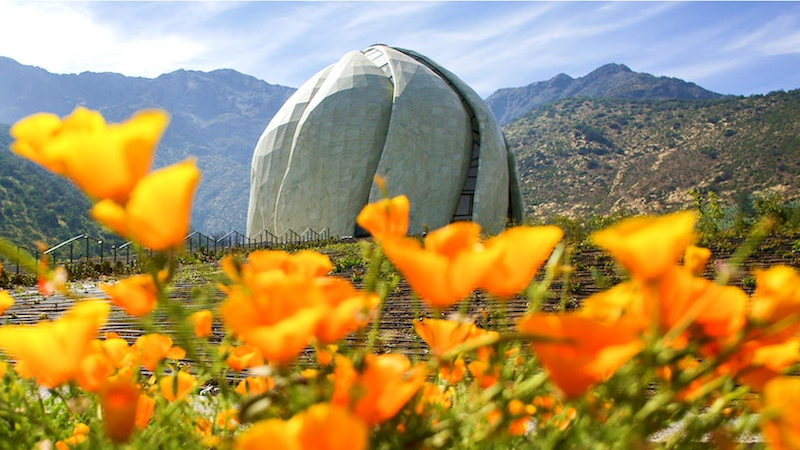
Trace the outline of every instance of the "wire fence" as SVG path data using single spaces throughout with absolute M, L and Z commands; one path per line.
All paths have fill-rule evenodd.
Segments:
M 136 249 L 132 242 L 111 243 L 84 234 L 80 234 L 43 251 L 15 245 L 16 255 L 0 255 L 0 262 L 4 272 L 19 275 L 26 270 L 20 264 L 22 254 L 26 253 L 34 257 L 37 262 L 47 257 L 52 264 L 73 265 L 83 263 L 105 264 L 110 267 L 129 266 L 134 265 L 142 253 L 153 254 L 149 249 Z M 333 239 L 327 228 L 317 231 L 308 228 L 301 233 L 291 230 L 287 230 L 277 236 L 265 229 L 251 237 L 237 231 L 232 231 L 220 237 L 208 235 L 194 230 L 184 238 L 184 250 L 191 254 L 217 255 L 234 252 L 319 242 Z

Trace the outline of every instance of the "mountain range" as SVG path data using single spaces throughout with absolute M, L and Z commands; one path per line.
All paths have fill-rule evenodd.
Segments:
M 0 124 L 11 124 L 30 114 L 43 111 L 66 116 L 78 105 L 100 111 L 109 122 L 122 122 L 139 109 L 162 108 L 170 113 L 171 120 L 155 155 L 154 167 L 161 167 L 184 159 L 190 155 L 195 156 L 203 175 L 196 194 L 192 217 L 193 227 L 206 232 L 244 230 L 249 192 L 249 168 L 255 144 L 269 121 L 295 89 L 268 83 L 232 70 L 205 72 L 179 70 L 153 79 L 123 76 L 115 73 L 52 74 L 40 68 L 22 65 L 11 59 L 0 57 Z
M 485 100 L 501 122 L 518 159 L 524 198 L 530 215 L 549 216 L 565 213 L 602 213 L 612 207 L 631 207 L 638 210 L 686 205 L 686 188 L 719 189 L 734 197 L 747 190 L 760 192 L 782 186 L 787 196 L 797 195 L 791 177 L 799 173 L 797 153 L 788 153 L 799 122 L 795 91 L 751 98 L 723 96 L 685 81 L 635 72 L 621 64 L 607 64 L 579 79 L 560 74 L 549 80 L 496 91 Z M 79 105 L 100 111 L 111 122 L 123 121 L 138 109 L 159 107 L 171 113 L 171 122 L 156 153 L 155 168 L 195 155 L 203 174 L 192 215 L 192 227 L 208 234 L 244 231 L 249 192 L 250 162 L 256 142 L 271 118 L 296 89 L 268 83 L 229 69 L 206 72 L 180 70 L 151 79 L 108 73 L 54 74 L 0 56 L 0 124 L 11 124 L 29 114 L 45 110 L 64 117 Z M 12 166 L 0 160 L 0 208 L 3 229 L 8 221 L 43 222 L 40 210 L 9 213 L 8 204 L 17 200 L 5 186 L 17 186 L 26 166 Z M 61 217 L 64 209 L 58 206 L 46 222 L 53 224 L 52 238 L 71 233 L 74 223 Z M 0 143 L 9 142 L 7 127 L 0 126 Z M 49 174 L 39 170 L 35 176 L 52 185 Z M 675 180 L 668 188 L 652 180 Z M 59 206 L 58 198 L 44 199 Z
M 610 97 L 634 100 L 699 99 L 708 99 L 721 98 L 721 94 L 711 92 L 696 85 L 676 78 L 658 77 L 645 73 L 634 72 L 625 65 L 611 63 L 603 66 L 582 77 L 574 79 L 568 75 L 561 73 L 547 81 L 536 82 L 523 87 L 499 89 L 485 100 L 500 123 L 505 124 L 513 121 L 542 105 L 566 98 L 581 97 Z

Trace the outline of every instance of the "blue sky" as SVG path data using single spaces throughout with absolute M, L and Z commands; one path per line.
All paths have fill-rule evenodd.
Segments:
M 684 79 L 723 94 L 747 95 L 800 88 L 800 2 L 421 2 L 40 2 L 0 0 L 0 55 L 56 73 L 116 72 L 131 76 L 155 77 L 181 68 L 206 71 L 228 67 L 274 84 L 296 87 L 347 52 L 380 43 L 412 49 L 435 60 L 467 82 L 484 98 L 499 88 L 522 86 L 564 73 L 577 78 L 606 63 L 623 63 L 636 71 Z

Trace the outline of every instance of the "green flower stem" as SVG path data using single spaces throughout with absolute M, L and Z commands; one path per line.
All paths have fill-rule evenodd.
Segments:
M 726 285 L 741 265 L 755 250 L 757 246 L 770 232 L 776 224 L 776 220 L 770 217 L 765 217 L 758 222 L 753 228 L 751 232 L 743 244 L 738 247 L 728 261 L 728 269 L 720 271 L 715 279 L 715 282 L 722 285 Z
M 557 244 L 550 256 L 545 266 L 545 273 L 541 282 L 529 284 L 526 295 L 529 303 L 527 312 L 531 313 L 539 310 L 543 301 L 546 297 L 554 279 L 558 275 L 559 271 L 560 262 L 565 251 L 565 244 L 562 242 Z

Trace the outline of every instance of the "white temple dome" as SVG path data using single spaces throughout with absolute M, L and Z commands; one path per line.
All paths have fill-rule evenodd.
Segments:
M 474 220 L 490 233 L 501 232 L 509 219 L 519 223 L 524 216 L 515 162 L 497 122 L 481 98 L 459 78 L 427 58 L 412 51 L 381 45 L 374 45 L 362 51 L 350 51 L 336 63 L 322 70 L 301 86 L 286 102 L 266 127 L 255 148 L 251 171 L 251 188 L 247 222 L 247 235 L 253 238 L 264 231 L 277 235 L 289 230 L 300 233 L 309 228 L 316 231 L 327 228 L 332 236 L 358 235 L 355 219 L 364 205 L 381 197 L 373 181 L 376 174 L 384 177 L 390 195 L 406 194 L 410 201 L 409 234 L 415 234 L 459 220 Z

